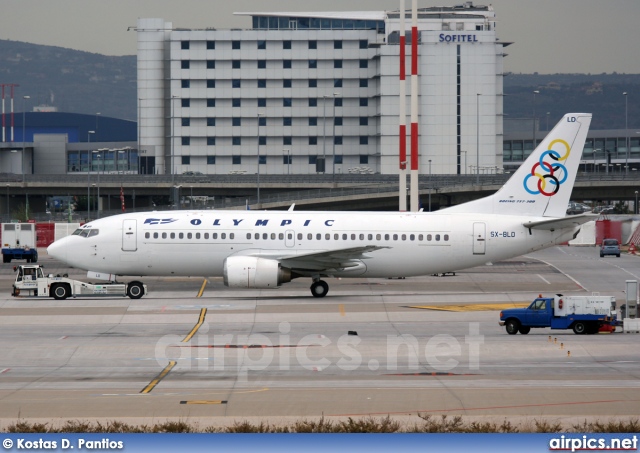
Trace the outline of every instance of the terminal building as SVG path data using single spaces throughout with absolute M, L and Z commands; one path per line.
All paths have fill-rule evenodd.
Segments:
M 153 168 L 153 173 L 164 174 L 197 171 L 206 174 L 289 174 L 345 173 L 355 168 L 381 174 L 397 174 L 399 166 L 399 11 L 365 11 L 361 12 L 279 13 L 235 13 L 246 16 L 252 28 L 223 30 L 209 29 L 179 29 L 163 19 L 142 18 L 137 21 L 138 105 L 140 128 L 140 154 Z M 418 12 L 419 48 L 418 52 L 419 174 L 463 174 L 476 168 L 489 169 L 502 168 L 503 114 L 503 46 L 496 36 L 496 17 L 492 6 L 477 6 L 468 1 L 460 6 L 419 8 Z M 406 46 L 406 67 L 411 68 L 411 45 Z M 405 16 L 410 36 L 411 10 Z M 412 91 L 407 79 L 407 96 Z

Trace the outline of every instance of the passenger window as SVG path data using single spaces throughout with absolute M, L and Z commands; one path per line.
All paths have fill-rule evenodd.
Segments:
M 184 233 L 179 233 L 179 239 L 184 239 Z
M 235 236 L 234 233 L 230 233 L 229 238 L 229 239 L 233 240 Z
M 187 233 L 187 239 L 192 239 L 192 233 Z
M 254 235 L 254 239 L 258 240 L 260 239 L 260 235 L 259 233 L 255 233 Z
M 99 234 L 99 230 L 97 229 L 91 229 L 89 233 L 89 237 L 97 236 Z
M 444 241 L 449 241 L 449 235 L 447 234 L 445 234 L 443 238 L 444 238 Z
M 401 239 L 403 240 L 401 241 L 406 241 L 406 234 L 402 234 Z
M 278 240 L 283 240 L 284 238 L 284 233 L 279 233 L 278 238 L 280 239 Z
M 293 234 L 289 233 L 288 232 L 287 237 L 289 240 L 293 238 Z
M 212 239 L 215 240 L 218 238 L 218 234 L 216 233 L 212 233 Z
M 276 239 L 276 235 L 275 233 L 271 233 L 271 240 L 275 240 Z
M 326 233 L 325 236 L 325 240 L 330 240 L 330 236 L 331 237 L 329 233 Z
M 201 237 L 200 233 L 196 233 L 195 237 L 196 239 L 200 239 Z
M 209 233 L 204 233 L 204 238 L 205 240 L 209 239 Z
M 268 235 L 267 233 L 263 233 L 262 238 L 264 239 L 262 240 L 266 240 L 268 239 Z
M 427 241 L 431 241 L 432 240 L 432 236 L 433 235 L 429 234 L 427 236 Z
M 377 234 L 376 236 L 376 240 L 379 241 L 381 240 L 381 234 Z
M 145 238 L 148 239 L 150 238 L 150 233 L 148 232 L 145 233 Z M 76 234 L 74 231 L 74 235 Z M 77 229 L 76 231 L 78 231 Z
M 247 233 L 246 236 L 246 238 L 250 240 L 251 238 L 251 233 Z
M 389 234 L 385 234 L 384 237 L 385 241 L 388 241 L 390 239 L 390 235 Z
M 164 232 L 162 234 L 162 239 L 166 239 L 167 238 L 167 234 L 168 233 Z
M 313 234 L 312 233 L 308 233 L 307 235 L 307 239 L 310 240 L 312 240 L 313 236 Z
M 226 233 L 222 233 L 221 232 L 220 237 L 222 240 L 226 239 Z
M 157 232 L 153 234 L 154 239 L 158 239 L 158 233 Z
M 340 237 L 339 234 L 335 233 L 337 234 L 334 234 L 334 240 L 339 240 Z
M 173 231 L 171 234 L 170 232 L 170 237 L 171 239 L 175 239 L 175 234 Z
M 372 234 L 368 234 L 368 240 L 373 240 L 373 235 Z
M 440 241 L 440 235 L 438 234 L 435 235 L 435 240 L 438 241 Z
M 304 239 L 303 238 L 303 234 L 302 233 L 298 233 L 297 235 L 297 239 L 300 240 Z
M 424 237 L 421 233 L 418 237 L 419 242 L 420 241 L 423 241 L 424 239 Z
M 412 234 L 410 236 L 410 241 L 415 241 L 415 236 L 416 235 Z
M 322 240 L 322 235 L 319 233 L 316 234 L 316 239 L 318 240 Z
M 347 234 L 343 234 L 342 237 L 343 240 L 347 240 L 348 239 L 348 235 Z
M 359 237 L 360 240 L 364 240 L 364 236 L 365 238 L 364 234 L 360 234 Z
M 352 241 L 356 239 L 356 234 L 351 234 L 351 239 Z
M 396 241 L 398 240 L 398 235 L 396 234 L 393 235 L 393 240 Z

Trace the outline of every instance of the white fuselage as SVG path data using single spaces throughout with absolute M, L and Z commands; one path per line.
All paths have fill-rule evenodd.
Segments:
M 577 228 L 550 230 L 530 230 L 522 225 L 524 221 L 535 221 L 543 218 L 503 215 L 448 213 L 415 213 L 267 211 L 169 211 L 125 214 L 90 222 L 83 227 L 99 231 L 88 237 L 74 235 L 55 242 L 49 249 L 50 253 L 75 267 L 97 272 L 134 276 L 223 276 L 223 261 L 230 256 L 248 255 L 280 260 L 299 255 L 358 247 L 374 246 L 383 248 L 365 253 L 361 259 L 342 268 L 338 266 L 318 274 L 339 277 L 406 277 L 459 270 L 516 256 L 566 241 L 572 238 Z M 317 273 L 302 271 L 298 274 L 312 276 Z

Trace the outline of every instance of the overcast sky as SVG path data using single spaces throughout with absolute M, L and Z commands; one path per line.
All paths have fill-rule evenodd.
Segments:
M 133 31 L 127 32 L 127 27 L 135 26 L 137 17 L 160 17 L 180 28 L 250 28 L 250 18 L 233 16 L 233 12 L 278 11 L 393 10 L 399 7 L 399 0 L 327 0 L 319 1 L 296 0 L 11 0 L 0 0 L 0 39 L 4 39 L 59 46 L 109 55 L 134 55 L 136 51 L 136 37 Z M 506 51 L 505 70 L 518 73 L 640 73 L 640 0 L 491 0 L 497 14 L 497 33 L 501 41 L 515 42 Z M 419 0 L 418 7 L 460 5 L 464 0 Z M 411 0 L 406 0 L 407 9 L 411 8 Z M 483 1 L 475 1 L 477 5 L 490 3 Z

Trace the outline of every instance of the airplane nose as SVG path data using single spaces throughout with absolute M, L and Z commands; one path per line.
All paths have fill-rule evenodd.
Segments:
M 50 245 L 47 249 L 48 255 L 53 257 L 61 261 L 66 262 L 67 256 L 67 248 L 64 239 L 56 241 Z

